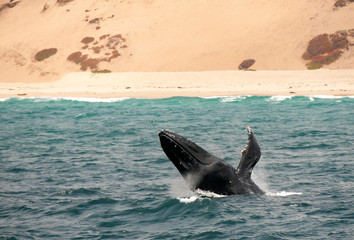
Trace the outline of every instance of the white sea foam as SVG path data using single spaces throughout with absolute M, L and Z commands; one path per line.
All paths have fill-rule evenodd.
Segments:
M 267 192 L 266 195 L 269 196 L 278 196 L 283 197 L 295 195 L 301 195 L 304 193 L 298 192 L 290 192 L 283 191 L 275 193 Z
M 317 99 L 334 99 L 338 100 L 335 102 L 342 102 L 341 99 L 346 98 L 353 98 L 354 96 L 342 96 L 326 95 L 312 95 L 314 96 L 309 96 L 309 100 L 311 101 L 315 101 Z
M 248 97 L 252 97 L 252 95 L 239 95 L 235 96 L 213 96 L 201 97 L 199 98 L 206 99 L 222 99 L 219 101 L 223 102 L 227 102 L 240 101 L 246 99 Z
M 311 95 L 313 96 L 309 96 L 313 98 L 324 99 L 341 99 L 345 97 L 346 96 L 342 96 L 326 95 Z
M 283 95 L 275 95 L 277 96 L 272 96 L 268 99 L 267 100 L 267 101 L 276 102 L 280 102 L 288 99 L 292 99 L 293 96 Z
M 230 102 L 241 101 L 247 98 L 247 96 L 231 96 L 227 97 L 222 97 L 220 101 L 221 102 Z
M 67 100 L 83 102 L 101 102 L 105 103 L 120 102 L 128 99 L 130 99 L 126 97 L 118 98 L 89 98 L 71 97 L 65 97 L 57 99 L 60 100 Z
M 236 96 L 217 96 L 201 97 L 199 98 L 206 99 L 221 99 L 220 102 L 227 102 L 240 101 L 246 99 L 247 97 L 251 97 L 254 95 L 238 95 Z M 349 98 L 353 99 L 354 97 L 354 96 L 345 96 L 325 95 L 310 95 L 308 97 L 310 101 L 315 101 L 315 99 L 336 99 Z M 277 95 L 273 96 L 270 96 L 270 97 L 266 99 L 266 101 L 279 102 L 289 99 L 291 99 L 296 96 L 290 95 Z
M 206 97 L 201 97 L 199 98 L 206 99 L 215 99 L 220 98 L 225 96 L 208 96 Z
M 118 102 L 126 100 L 131 98 L 124 97 L 120 98 L 95 98 L 73 97 L 47 97 L 10 97 L 0 98 L 0 102 L 4 102 L 8 101 L 12 99 L 25 100 L 33 100 L 37 102 L 48 101 L 56 101 L 65 100 L 83 102 L 98 102 L 107 103 Z M 240 95 L 236 96 L 219 96 L 203 97 L 200 98 L 204 99 L 220 99 L 220 102 L 230 102 L 241 101 L 249 97 L 252 97 L 252 95 Z M 353 100 L 354 96 L 344 96 L 324 95 L 313 95 L 308 97 L 310 101 L 315 101 L 315 99 L 336 99 L 349 98 Z M 285 96 L 278 95 L 280 96 L 272 96 L 265 100 L 267 101 L 280 102 L 287 99 L 292 99 L 294 96 L 289 96 L 283 95 Z
M 177 199 L 182 203 L 190 203 L 194 202 L 198 200 L 204 199 L 228 197 L 225 195 L 220 195 L 212 192 L 200 190 L 199 189 L 194 193 L 197 194 L 192 196 L 186 197 L 178 197 Z M 266 196 L 279 197 L 286 197 L 296 195 L 301 195 L 304 193 L 300 192 L 293 192 L 282 191 L 274 193 L 270 192 L 266 192 Z

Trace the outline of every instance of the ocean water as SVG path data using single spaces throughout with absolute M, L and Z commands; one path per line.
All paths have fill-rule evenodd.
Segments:
M 22 99 L 14 98 L 0 99 L 0 239 L 354 239 L 354 161 L 353 147 L 354 133 L 354 98 L 323 96 L 301 97 L 276 96 L 272 97 L 239 96 L 235 97 L 146 99 L 114 99 L 44 98 Z M 177 170 L 167 158 L 160 147 L 157 132 L 161 129 L 172 130 L 188 138 L 236 167 L 241 155 L 240 151 L 247 145 L 247 125 L 252 127 L 262 150 L 262 158 L 253 171 L 252 178 L 268 194 L 256 195 L 220 196 L 211 193 L 191 192 Z

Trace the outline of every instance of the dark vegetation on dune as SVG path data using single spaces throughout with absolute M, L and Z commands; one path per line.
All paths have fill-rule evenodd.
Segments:
M 13 2 L 5 3 L 1 5 L 0 6 L 0 12 L 1 12 L 9 8 L 13 8 L 14 7 L 19 3 L 21 2 L 19 1 L 15 1 Z
M 354 0 L 335 0 L 334 7 L 335 10 L 339 8 L 340 8 L 344 7 L 353 2 L 354 2 Z
M 121 34 L 117 34 L 112 36 L 108 34 L 100 36 L 97 41 L 94 37 L 85 37 L 80 41 L 83 45 L 80 51 L 72 52 L 67 58 L 67 60 L 79 65 L 81 70 L 84 71 L 91 69 L 91 71 L 100 72 L 99 67 L 100 62 L 112 62 L 110 61 L 117 58 L 122 55 L 118 51 L 118 49 L 124 49 L 128 46 L 125 44 L 126 40 Z
M 44 49 L 38 52 L 37 53 L 35 56 L 35 60 L 38 61 L 42 61 L 52 56 L 57 53 L 57 49 L 55 48 L 50 48 L 48 49 Z
M 248 70 L 256 61 L 253 59 L 249 59 L 245 60 L 239 64 L 238 69 L 241 70 Z
M 328 65 L 340 58 L 344 51 L 350 49 L 348 48 L 354 44 L 349 41 L 348 37 L 354 37 L 354 28 L 349 30 L 342 30 L 335 33 L 330 34 L 324 33 L 325 34 L 320 34 L 311 39 L 305 52 L 303 53 L 302 58 L 307 61 L 306 65 L 308 69 L 316 69 L 320 68 L 324 65 Z
M 62 6 L 75 0 L 57 0 L 58 5 Z

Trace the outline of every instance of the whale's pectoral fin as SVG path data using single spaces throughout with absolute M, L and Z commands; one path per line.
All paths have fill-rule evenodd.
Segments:
M 247 127 L 248 133 L 248 143 L 246 147 L 242 152 L 242 156 L 238 166 L 237 169 L 237 174 L 238 174 L 245 177 L 250 177 L 253 169 L 259 160 L 261 156 L 261 151 L 255 136 L 250 126 Z

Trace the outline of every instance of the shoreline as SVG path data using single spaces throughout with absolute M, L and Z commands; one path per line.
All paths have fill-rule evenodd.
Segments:
M 219 99 L 220 102 L 238 102 L 248 98 L 258 97 L 263 98 L 267 98 L 267 101 L 274 102 L 281 102 L 285 100 L 290 100 L 297 97 L 302 98 L 308 98 L 309 101 L 314 101 L 317 99 L 334 99 L 338 100 L 345 99 L 354 99 L 354 95 L 352 96 L 346 96 L 324 95 L 311 95 L 307 96 L 293 95 L 285 95 L 265 96 L 243 95 L 237 96 L 212 96 L 204 97 L 200 96 L 196 97 L 190 97 L 186 96 L 182 97 L 153 98 L 131 98 L 127 97 L 117 98 L 104 98 L 90 97 L 84 98 L 86 97 L 43 97 L 16 97 L 0 98 L 0 102 L 7 102 L 12 100 L 16 100 L 20 101 L 27 100 L 36 102 L 65 101 L 81 102 L 96 103 L 110 103 L 121 102 L 129 100 L 166 100 L 176 98 L 187 99 L 191 98 L 210 99 Z
M 242 96 L 246 95 L 259 96 L 309 96 L 320 95 L 343 96 L 354 96 L 354 70 L 318 70 L 314 71 L 304 70 L 296 70 L 268 71 L 215 71 L 193 72 L 131 72 L 97 73 L 83 72 L 69 73 L 65 75 L 57 81 L 39 82 L 0 82 L 0 98 L 23 97 L 69 97 L 92 98 L 157 98 L 182 97 L 203 97 L 226 96 Z

